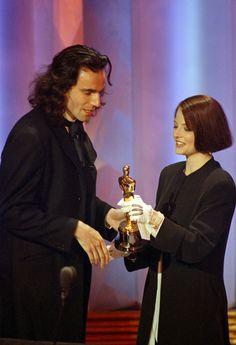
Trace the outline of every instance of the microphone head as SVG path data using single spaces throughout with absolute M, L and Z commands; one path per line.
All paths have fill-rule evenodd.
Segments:
M 71 284 L 75 279 L 77 274 L 75 267 L 71 266 L 63 266 L 60 272 L 60 282 L 61 288 L 66 289 L 66 288 L 70 288 Z

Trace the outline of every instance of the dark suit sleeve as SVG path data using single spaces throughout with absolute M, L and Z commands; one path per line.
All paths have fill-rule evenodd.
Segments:
M 15 235 L 34 242 L 63 251 L 68 251 L 71 245 L 77 220 L 56 214 L 49 214 L 40 200 L 40 193 L 41 179 L 44 172 L 45 152 L 43 148 L 43 144 L 40 140 L 35 129 L 27 126 L 25 129 L 19 129 L 11 133 L 8 139 L 3 152 L 0 173 L 0 214 L 1 224 L 6 230 Z
M 103 238 L 109 241 L 112 241 L 117 235 L 117 231 L 113 229 L 106 228 L 105 225 L 105 218 L 108 211 L 113 207 L 97 197 L 96 198 L 96 218 L 95 227 L 99 232 Z
M 236 192 L 234 183 L 228 174 L 226 173 L 219 176 L 215 176 L 208 182 L 199 202 L 191 223 L 187 228 L 177 224 L 166 217 L 156 238 L 151 241 L 152 246 L 162 251 L 167 252 L 188 263 L 195 263 L 199 262 L 210 253 L 217 245 L 220 241 L 224 241 L 227 237 L 235 206 Z
M 159 180 L 158 183 L 157 191 L 156 196 L 156 202 L 155 209 L 157 209 L 157 206 L 160 201 L 161 196 L 164 188 L 165 188 L 164 185 L 164 170 L 162 170 L 160 174 Z

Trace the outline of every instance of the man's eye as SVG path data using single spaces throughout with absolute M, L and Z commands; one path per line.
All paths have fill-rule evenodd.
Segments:
M 100 97 L 102 97 L 106 95 L 106 92 L 105 91 L 101 91 L 100 93 Z

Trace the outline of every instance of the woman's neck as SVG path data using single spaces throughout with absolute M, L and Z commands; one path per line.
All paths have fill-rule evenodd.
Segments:
M 189 175 L 199 169 L 204 165 L 212 158 L 212 154 L 208 153 L 203 153 L 197 152 L 187 157 L 186 156 L 186 160 L 185 175 Z

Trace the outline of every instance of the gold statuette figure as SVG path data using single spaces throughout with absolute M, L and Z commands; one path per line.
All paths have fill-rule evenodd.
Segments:
M 118 231 L 118 235 L 115 241 L 115 247 L 119 250 L 127 253 L 128 254 L 134 254 L 138 251 L 142 250 L 143 246 L 142 241 L 138 227 L 136 222 L 130 220 L 129 214 L 126 212 L 126 220 L 120 223 Z M 124 206 L 134 199 L 134 193 L 136 185 L 136 181 L 131 177 L 129 176 L 129 172 L 130 168 L 128 164 L 123 167 L 123 176 L 118 178 L 119 185 L 123 192 L 122 206 Z

